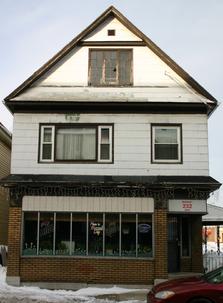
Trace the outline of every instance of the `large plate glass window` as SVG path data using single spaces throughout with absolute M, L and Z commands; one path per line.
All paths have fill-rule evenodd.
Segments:
M 86 248 L 87 226 L 86 213 L 73 213 L 72 216 L 72 234 L 71 251 L 72 255 L 86 255 Z
M 134 214 L 122 214 L 121 219 L 121 227 L 122 225 L 121 232 L 121 252 L 122 256 L 131 257 L 135 257 L 136 255 L 136 215 Z
M 105 255 L 108 256 L 119 256 L 119 252 L 120 234 L 120 225 L 119 214 L 106 214 L 105 219 Z
M 37 253 L 37 238 L 38 218 L 38 213 L 36 212 L 28 212 L 24 213 L 23 230 L 23 255 L 36 255 Z
M 147 258 L 153 256 L 153 241 L 152 214 L 146 213 L 112 213 L 54 212 L 24 212 L 23 219 L 23 236 L 22 251 L 23 255 L 45 255 L 87 256 L 110 257 L 140 257 Z M 182 232 L 185 232 L 185 236 L 182 236 L 183 248 L 182 255 L 187 255 L 189 250 L 188 245 L 188 233 L 186 230 L 188 223 L 186 219 L 182 223 Z
M 148 214 L 139 214 L 138 217 L 138 256 L 141 257 L 152 257 L 153 253 L 152 248 L 152 217 L 147 215 Z
M 90 213 L 89 215 L 88 228 L 88 254 L 91 255 L 98 256 L 102 256 L 103 254 L 103 243 L 104 231 L 103 218 L 103 214 L 99 213 Z
M 132 49 L 108 49 L 104 50 L 92 49 L 90 50 L 89 69 L 89 85 L 94 86 L 118 86 L 116 85 L 125 86 L 132 84 Z
M 49 212 L 45 213 L 40 213 L 39 232 L 39 254 L 42 255 L 53 255 L 53 253 L 54 247 L 53 249 L 54 241 L 54 213 L 52 212 Z
M 55 247 L 55 254 L 58 255 L 69 255 L 70 249 L 70 213 L 56 213 L 56 228 Z
M 179 125 L 152 125 L 152 162 L 155 163 L 180 163 L 182 162 L 181 149 L 181 143 L 182 139 L 181 132 L 181 126 Z

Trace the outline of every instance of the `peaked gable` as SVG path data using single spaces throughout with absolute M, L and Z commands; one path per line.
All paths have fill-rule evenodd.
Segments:
M 83 31 L 52 58 L 16 89 L 8 96 L 5 99 L 7 105 L 10 100 L 18 96 L 22 93 L 51 69 L 61 60 L 72 51 L 75 47 L 89 44 L 92 45 L 97 46 L 97 41 L 95 41 L 95 37 L 101 39 L 100 34 L 100 28 L 106 29 L 106 24 L 110 24 L 113 22 L 118 22 L 124 27 L 128 29 L 128 33 L 118 39 L 115 36 L 116 45 L 121 46 L 126 44 L 126 40 L 131 41 L 132 45 L 136 43 L 147 46 L 148 48 L 166 64 L 181 78 L 191 87 L 199 94 L 211 101 L 212 101 L 210 112 L 215 108 L 217 104 L 217 100 L 210 94 L 197 82 L 167 55 L 154 43 L 147 37 L 138 29 L 124 16 L 115 8 L 111 6 Z M 99 43 L 101 46 L 102 41 L 100 39 Z M 94 39 L 91 37 L 94 36 Z

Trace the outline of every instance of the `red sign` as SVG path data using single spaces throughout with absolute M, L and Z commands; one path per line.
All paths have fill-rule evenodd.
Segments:
M 188 211 L 187 212 L 192 210 L 192 202 L 190 201 L 182 201 L 182 207 L 184 211 Z

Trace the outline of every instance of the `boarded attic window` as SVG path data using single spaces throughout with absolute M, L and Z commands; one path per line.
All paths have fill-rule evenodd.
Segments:
M 115 36 L 115 30 L 114 29 L 110 29 L 107 31 L 108 35 L 109 36 Z
M 100 49 L 91 49 L 89 55 L 90 55 L 89 66 L 89 86 L 128 86 L 132 85 L 132 49 L 108 49 L 104 50 Z

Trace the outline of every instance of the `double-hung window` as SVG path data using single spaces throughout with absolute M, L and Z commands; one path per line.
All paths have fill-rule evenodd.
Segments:
M 53 151 L 54 153 L 54 130 L 55 130 L 54 126 L 50 125 L 49 126 L 43 125 L 41 126 L 40 137 L 40 159 L 45 162 L 52 162 L 54 158 Z
M 91 49 L 89 55 L 89 85 L 94 86 L 130 86 L 132 83 L 132 49 L 104 49 L 106 50 Z
M 54 125 L 41 125 L 40 130 L 40 162 L 46 162 L 77 161 L 100 162 L 111 163 L 113 160 L 113 125 L 101 125 L 89 124 L 85 125 L 77 124 L 73 125 L 69 124 L 56 124 Z
M 182 163 L 182 130 L 181 125 L 158 125 L 152 124 L 152 145 L 151 143 L 152 149 L 152 163 Z

